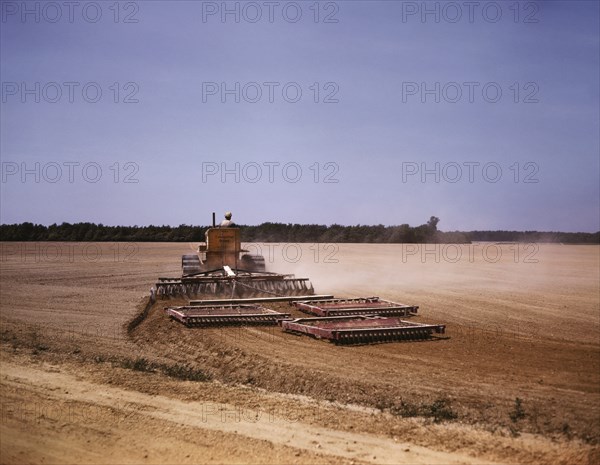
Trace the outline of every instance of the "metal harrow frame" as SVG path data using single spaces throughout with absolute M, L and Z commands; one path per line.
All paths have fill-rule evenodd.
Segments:
M 213 299 L 189 300 L 189 306 L 223 305 L 244 304 L 254 304 L 261 303 L 266 304 L 270 303 L 285 302 L 300 301 L 313 300 L 334 299 L 333 295 L 323 294 L 319 295 L 289 296 L 273 297 L 243 298 L 241 299 Z
M 187 306 L 165 307 L 164 310 L 167 315 L 189 327 L 195 327 L 241 325 L 274 325 L 283 319 L 290 318 L 290 313 L 283 313 L 268 309 L 258 305 L 208 305 L 206 306 Z
M 357 315 L 353 316 L 346 316 L 307 318 L 288 320 L 281 320 L 279 323 L 284 331 L 299 334 L 305 334 L 320 339 L 327 339 L 336 344 L 357 344 L 398 341 L 408 341 L 428 339 L 435 333 L 440 334 L 445 334 L 445 325 L 432 325 L 409 322 L 393 317 L 367 316 Z
M 378 297 L 369 297 L 365 298 L 339 299 L 328 299 L 293 302 L 293 305 L 298 309 L 306 313 L 322 317 L 350 315 L 368 315 L 407 316 L 417 315 L 419 307 L 401 304 L 381 299 Z
M 248 296 L 310 295 L 314 293 L 314 289 L 308 278 L 296 278 L 292 275 L 266 274 L 253 274 L 247 273 L 233 277 L 218 275 L 193 276 L 180 278 L 159 278 L 156 284 L 157 293 L 159 297 L 206 295 L 221 295 L 231 297 L 239 295 Z

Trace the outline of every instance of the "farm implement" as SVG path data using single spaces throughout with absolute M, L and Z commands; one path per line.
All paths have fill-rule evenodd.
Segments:
M 192 276 L 184 276 L 180 278 L 160 278 L 156 284 L 157 293 L 161 297 L 174 297 L 183 296 L 192 297 L 200 295 L 208 295 L 240 298 L 262 296 L 310 295 L 314 293 L 314 289 L 308 278 L 296 278 L 292 275 L 286 275 L 274 273 L 258 272 L 252 272 L 236 269 L 228 273 L 224 269 L 202 272 Z
M 429 339 L 435 334 L 445 334 L 445 325 L 420 323 L 404 320 L 417 315 L 419 307 L 385 300 L 376 296 L 357 298 L 336 298 L 332 295 L 315 295 L 314 289 L 308 278 L 297 278 L 291 274 L 283 274 L 266 271 L 264 258 L 259 255 L 252 255 L 242 248 L 239 228 L 231 227 L 230 214 L 226 214 L 226 220 L 217 228 L 213 212 L 213 227 L 206 231 L 206 241 L 199 245 L 197 254 L 182 255 L 182 276 L 170 278 L 159 278 L 156 287 L 157 296 L 163 298 L 187 296 L 189 305 L 164 307 L 164 311 L 170 318 L 190 327 L 207 327 L 241 325 L 279 325 L 284 332 L 327 340 L 337 344 L 358 344 L 399 341 L 412 341 Z M 266 307 L 271 304 L 282 306 L 282 302 L 289 303 L 290 311 L 279 311 Z M 301 313 L 312 315 L 306 318 Z
M 262 307 L 258 305 L 215 305 L 211 306 L 191 306 L 169 307 L 165 309 L 167 315 L 179 321 L 189 327 L 194 326 L 213 326 L 236 325 L 262 325 L 277 324 L 280 320 L 291 317 L 289 313 L 282 313 Z
M 213 227 L 208 229 L 205 236 L 205 241 L 198 246 L 198 254 L 184 254 L 181 261 L 182 275 L 177 277 L 159 277 L 155 286 L 157 295 L 161 298 L 173 297 L 215 296 L 234 298 L 254 297 L 301 296 L 314 294 L 314 289 L 308 278 L 297 278 L 292 274 L 283 274 L 266 271 L 264 256 L 249 253 L 241 247 L 240 229 L 235 227 L 216 227 L 213 212 Z
M 399 304 L 374 297 L 354 299 L 333 299 L 331 295 L 319 299 L 320 296 L 308 296 L 298 297 L 290 297 L 243 299 L 231 299 L 190 301 L 188 306 L 173 306 L 164 308 L 165 313 L 172 319 L 180 322 L 189 327 L 279 325 L 284 332 L 300 335 L 307 335 L 317 339 L 328 340 L 336 344 L 360 344 L 402 341 L 413 341 L 429 339 L 435 334 L 445 334 L 445 325 L 435 324 L 426 324 L 403 320 L 398 316 L 390 316 L 391 312 L 404 317 L 415 316 L 417 307 Z M 313 313 L 332 309 L 331 305 L 336 304 L 335 311 L 346 311 L 347 314 L 332 316 L 304 318 L 297 318 L 290 313 L 273 310 L 253 302 L 268 303 L 287 301 L 289 305 L 306 312 L 308 308 Z M 307 298 L 318 297 L 311 300 L 298 300 Z M 365 303 L 378 304 L 365 307 Z
M 377 315 L 400 316 L 407 316 L 416 315 L 418 311 L 418 306 L 411 306 L 383 300 L 378 297 L 369 297 L 367 298 L 341 299 L 318 300 L 314 302 L 306 301 L 294 302 L 293 305 L 300 310 L 306 313 L 322 317 L 335 316 L 362 315 Z
M 291 320 L 281 320 L 280 325 L 284 331 L 299 334 L 306 334 L 319 339 L 327 339 L 339 344 L 358 344 L 397 341 L 410 341 L 427 339 L 431 337 L 433 333 L 445 334 L 445 325 L 429 325 L 405 321 L 395 317 L 354 315 L 354 316 L 321 317 L 313 318 L 303 318 Z

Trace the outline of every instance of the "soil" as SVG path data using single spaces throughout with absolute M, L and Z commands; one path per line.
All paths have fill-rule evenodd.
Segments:
M 532 250 L 516 244 L 475 244 L 445 249 L 441 246 L 335 244 L 335 256 L 315 253 L 323 247 L 303 243 L 301 259 L 276 253 L 265 257 L 270 270 L 310 277 L 316 292 L 341 297 L 378 297 L 421 307 L 411 321 L 446 325 L 446 336 L 424 341 L 345 346 L 283 332 L 276 326 L 208 328 L 188 328 L 164 315 L 163 306 L 187 304 L 186 299 L 158 301 L 147 307 L 150 288 L 159 276 L 178 276 L 181 256 L 194 246 L 185 244 L 0 243 L 1 463 L 600 463 L 600 246 L 536 245 Z M 264 306 L 299 316 L 306 316 L 283 302 Z

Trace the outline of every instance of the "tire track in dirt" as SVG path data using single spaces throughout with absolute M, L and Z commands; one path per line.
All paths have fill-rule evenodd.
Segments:
M 489 464 L 462 454 L 439 452 L 426 448 L 371 435 L 342 432 L 313 425 L 287 421 L 276 417 L 266 417 L 258 411 L 244 410 L 242 421 L 237 421 L 239 413 L 235 406 L 219 403 L 209 403 L 185 402 L 161 396 L 153 396 L 109 386 L 101 386 L 61 372 L 47 371 L 5 363 L 2 372 L 2 383 L 10 386 L 41 391 L 50 398 L 80 402 L 106 407 L 126 404 L 138 414 L 177 424 L 227 433 L 236 433 L 253 439 L 266 440 L 274 444 L 292 447 L 312 452 L 317 448 L 321 454 L 377 464 Z M 68 396 L 63 392 L 68 388 Z M 233 421 L 226 421 L 233 416 Z

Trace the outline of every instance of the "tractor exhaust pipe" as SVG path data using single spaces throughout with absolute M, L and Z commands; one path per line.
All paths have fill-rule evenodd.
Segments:
M 212 212 L 212 227 L 215 228 L 216 226 L 216 213 L 214 212 Z

